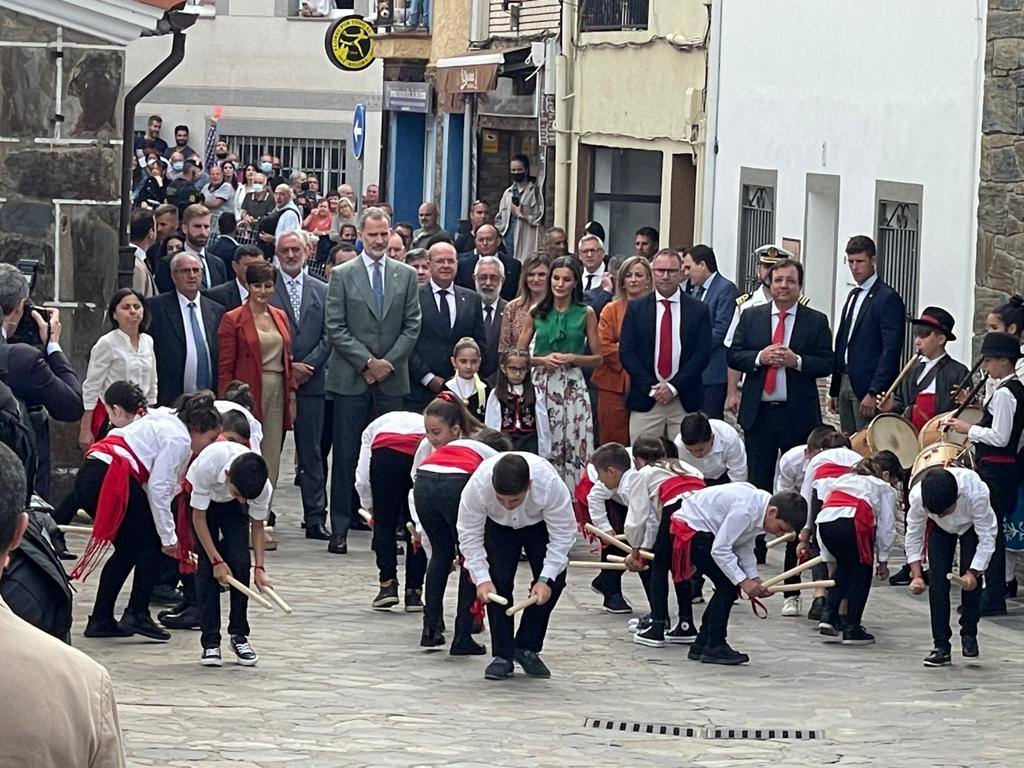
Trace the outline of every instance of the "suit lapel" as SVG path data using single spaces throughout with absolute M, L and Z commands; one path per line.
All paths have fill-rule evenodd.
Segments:
M 860 326 L 863 319 L 866 315 L 869 305 L 872 301 L 880 288 L 880 282 L 877 278 L 875 282 L 865 297 L 863 302 L 860 307 L 855 320 L 848 339 L 852 339 L 857 330 Z
M 398 282 L 400 278 L 399 270 L 394 261 L 385 257 L 382 261 L 384 270 L 386 274 L 384 289 L 384 312 L 382 317 L 387 315 L 388 311 L 397 294 Z
M 173 298 L 173 301 L 165 302 L 166 306 L 166 310 L 169 314 L 170 325 L 178 337 L 182 344 L 186 344 L 186 338 L 182 314 L 177 292 L 172 292 L 169 296 Z
M 356 284 L 358 291 L 367 297 L 367 304 L 371 312 L 379 321 L 384 316 L 378 312 L 376 305 L 373 299 L 373 292 L 372 287 L 366 267 L 361 256 L 357 257 L 358 262 L 358 266 L 353 268 L 354 273 L 353 278 Z M 387 287 L 390 282 L 385 276 L 385 314 L 387 306 Z
M 214 311 L 211 301 L 200 301 L 201 313 L 207 340 L 207 347 L 211 346 L 216 338 L 218 322 L 214 315 Z
M 797 304 L 793 327 L 788 346 L 789 349 L 796 351 L 804 347 L 802 345 L 806 335 L 805 321 L 806 319 L 806 311 L 802 305 Z M 771 326 L 771 317 L 769 314 L 769 333 Z
M 302 293 L 300 299 L 300 318 L 304 318 L 309 310 L 313 301 L 313 290 L 310 281 L 316 279 L 307 274 L 303 276 Z M 295 317 L 292 322 L 295 322 Z
M 290 297 L 285 286 L 285 274 L 281 272 L 275 285 L 275 295 L 282 308 L 286 313 L 293 327 L 295 326 L 295 318 L 292 311 Z

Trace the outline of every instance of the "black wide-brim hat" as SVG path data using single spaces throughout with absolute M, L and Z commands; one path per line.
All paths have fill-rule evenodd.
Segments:
M 990 332 L 984 337 L 980 353 L 982 357 L 1005 358 L 1015 361 L 1021 357 L 1020 344 L 1018 337 L 1012 334 L 1003 332 Z
M 940 307 L 929 306 L 923 310 L 920 317 L 911 320 L 912 325 L 929 327 L 940 331 L 946 335 L 948 341 L 955 341 L 956 337 L 953 332 L 953 328 L 955 323 L 954 319 L 950 313 Z

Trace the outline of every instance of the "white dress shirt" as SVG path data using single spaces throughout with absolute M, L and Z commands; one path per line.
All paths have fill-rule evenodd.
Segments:
M 429 283 L 436 308 L 441 312 L 441 307 L 440 303 L 441 299 L 440 291 L 444 290 L 448 294 L 444 297 L 448 305 L 450 322 L 453 327 L 456 317 L 455 289 L 454 282 L 444 289 L 430 278 Z
M 820 501 L 824 499 L 836 478 L 830 477 L 815 478 L 815 476 L 819 468 L 826 464 L 835 464 L 851 468 L 865 457 L 849 448 L 839 447 L 821 451 L 809 460 L 806 466 L 803 480 L 800 489 L 800 494 L 805 498 L 809 510 L 812 509 L 813 497 L 817 496 Z M 807 527 L 811 527 L 809 517 Z
M 238 404 L 232 401 L 224 400 L 215 400 L 214 405 L 217 410 L 222 415 L 230 411 L 238 411 L 244 415 L 249 425 L 250 430 L 249 447 L 251 451 L 261 455 L 261 445 L 263 437 L 263 430 L 261 424 L 249 410 Z
M 382 256 L 379 260 L 375 260 L 370 257 L 364 249 L 360 257 L 367 272 L 369 283 L 371 287 L 371 300 L 372 298 L 372 289 L 374 277 L 374 265 L 379 263 L 381 267 L 380 271 L 381 275 L 382 288 L 386 288 L 386 256 Z
M 354 484 L 363 509 L 372 512 L 374 505 L 370 476 L 370 465 L 374 444 L 378 437 L 389 434 L 405 436 L 426 435 L 423 414 L 403 411 L 387 412 L 371 422 L 362 432 L 360 450 L 357 461 Z
M 948 467 L 946 471 L 951 472 L 957 481 L 958 495 L 953 513 L 941 517 L 928 513 L 923 506 L 922 499 L 921 483 L 916 484 L 909 492 L 909 507 L 906 517 L 905 547 L 908 563 L 921 562 L 926 532 L 926 523 L 928 519 L 948 533 L 960 536 L 973 527 L 979 540 L 970 568 L 980 572 L 987 568 L 995 547 L 995 538 L 997 534 L 997 521 L 991 506 L 988 488 L 975 472 L 966 468 Z
M 787 368 L 780 366 L 777 370 L 774 393 L 768 394 L 762 387 L 761 398 L 763 402 L 787 402 Z M 786 311 L 784 336 L 782 343 L 784 347 L 789 347 L 797 312 L 798 305 L 796 303 Z M 780 320 L 779 315 L 780 310 L 773 301 L 771 305 L 771 329 L 773 338 Z M 800 370 L 802 363 L 801 357 L 797 355 L 795 370 Z M 761 358 L 762 350 L 757 359 L 757 365 L 763 365 Z
M 558 473 L 547 461 L 531 453 L 514 452 L 497 455 L 484 461 L 468 482 L 462 494 L 457 525 L 460 549 L 465 559 L 465 564 L 476 585 L 491 580 L 484 542 L 485 522 L 489 519 L 502 526 L 519 529 L 544 522 L 549 537 L 540 577 L 554 579 L 566 569 L 570 551 L 575 539 L 576 521 L 568 489 Z M 528 461 L 531 481 L 529 489 L 522 503 L 513 510 L 508 510 L 498 503 L 492 484 L 493 471 L 497 462 L 509 455 L 519 456 Z
M 540 389 L 534 388 L 534 420 L 538 441 L 538 449 L 537 454 L 542 458 L 549 458 L 551 450 L 551 431 L 546 398 Z M 485 426 L 498 432 L 502 431 L 501 403 L 498 399 L 496 390 L 492 389 L 487 398 L 484 419 Z M 510 385 L 510 390 L 514 393 L 522 396 L 524 389 L 523 385 Z M 521 429 L 521 424 L 516 424 L 515 429 Z
M 415 503 L 415 480 L 420 469 L 433 474 L 466 474 L 463 469 L 445 464 L 432 463 L 430 457 L 437 451 L 425 437 L 421 442 L 414 457 L 411 473 L 413 485 L 408 494 L 408 506 L 411 518 L 422 540 L 425 539 Z M 451 446 L 469 449 L 478 454 L 482 461 L 497 455 L 497 451 L 484 443 L 471 439 L 458 439 L 446 444 Z
M 630 479 L 628 491 L 629 501 L 624 527 L 624 532 L 629 543 L 635 547 L 648 549 L 654 544 L 661 522 L 663 506 L 660 494 L 661 485 L 667 480 L 681 476 L 680 474 L 658 464 L 649 464 L 639 469 Z M 702 474 L 697 468 L 680 461 L 679 465 L 682 473 L 703 479 Z
M 924 363 L 924 367 L 914 383 L 918 383 L 922 381 L 939 362 L 947 356 L 944 352 L 934 359 L 925 359 Z M 936 394 L 936 377 L 934 377 L 927 386 L 920 390 L 919 394 Z
M 711 553 L 715 562 L 735 585 L 745 580 L 758 578 L 754 546 L 756 537 L 764 533 L 764 518 L 772 494 L 761 490 L 748 483 L 732 483 L 727 485 L 715 486 L 698 491 L 683 501 L 681 508 L 672 516 L 684 520 L 693 530 L 714 534 L 714 540 Z
M 888 563 L 889 553 L 895 538 L 895 510 L 898 502 L 895 490 L 888 482 L 874 476 L 850 474 L 836 479 L 832 484 L 828 494 L 843 492 L 868 502 L 872 509 L 875 521 L 875 551 L 878 563 Z M 857 508 L 850 506 L 841 506 L 837 507 L 823 506 L 816 516 L 815 524 L 819 526 L 824 523 L 855 516 Z M 819 536 L 819 546 L 826 561 L 834 563 L 835 559 L 821 541 Z M 827 495 L 823 503 L 828 503 Z
M 990 427 L 983 427 L 976 425 L 970 427 L 967 434 L 968 439 L 974 442 L 996 447 L 1006 447 L 1011 436 L 1017 401 L 1009 389 L 1001 385 L 1017 377 L 1014 372 L 996 382 L 996 390 L 985 400 L 985 406 L 992 415 L 992 423 Z
M 226 503 L 235 500 L 227 477 L 231 466 L 237 458 L 253 451 L 235 442 L 224 440 L 212 443 L 202 450 L 193 461 L 186 474 L 186 478 L 192 487 L 190 503 L 193 508 L 204 511 L 208 509 L 211 502 Z M 273 490 L 269 478 L 256 498 L 248 500 L 248 514 L 251 519 L 259 521 L 267 520 Z
M 673 378 L 679 370 L 681 347 L 680 335 L 681 313 L 681 302 L 682 290 L 680 287 L 671 297 L 664 297 L 656 292 L 654 296 L 656 301 L 656 318 L 654 331 L 655 341 L 654 371 L 659 381 L 667 383 L 667 379 L 663 379 L 658 371 L 658 362 L 661 352 L 661 324 L 666 308 L 663 302 L 667 300 L 672 314 L 672 348 L 671 353 L 672 365 L 669 379 Z M 675 388 L 669 385 L 672 390 L 673 394 L 677 394 Z
M 630 483 L 637 474 L 637 470 L 631 466 L 622 475 L 618 486 L 612 489 L 600 480 L 595 467 L 588 463 L 586 470 L 588 477 L 594 484 L 588 494 L 588 511 L 592 524 L 604 531 L 611 532 L 613 528 L 608 518 L 606 503 L 610 501 L 614 501 L 628 508 Z M 630 458 L 632 463 L 632 450 L 627 448 Z
M 588 271 L 585 266 L 582 275 L 582 286 L 584 291 L 596 289 L 601 287 L 603 277 L 606 271 L 606 266 L 602 260 L 593 272 Z
M 133 348 L 129 336 L 119 329 L 113 329 L 99 338 L 91 351 L 85 380 L 82 385 L 82 397 L 85 408 L 92 411 L 97 401 L 101 400 L 107 388 L 115 381 L 130 381 L 139 386 L 146 398 L 147 403 L 155 403 L 157 398 L 157 380 L 155 356 L 152 337 L 144 333 L 139 334 L 138 349 Z
M 800 492 L 804 480 L 806 468 L 809 460 L 806 455 L 806 443 L 790 449 L 781 455 L 777 464 L 773 488 L 775 494 L 783 491 Z
M 191 301 L 179 292 L 176 292 L 179 302 L 186 342 L 186 352 L 183 385 L 183 391 L 187 393 L 197 390 L 196 380 L 198 364 L 198 359 L 188 305 Z M 210 346 L 203 320 L 202 311 L 202 296 L 198 293 L 195 299 L 195 311 L 199 329 L 206 346 L 208 359 Z M 210 381 L 210 387 L 216 387 L 217 381 Z M 213 374 L 212 358 L 210 364 L 211 378 Z
M 697 458 L 691 453 L 682 441 L 681 433 L 676 435 L 675 442 L 679 452 L 679 458 L 700 470 L 705 478 L 716 480 L 727 473 L 731 482 L 745 482 L 747 478 L 747 468 L 746 449 L 743 441 L 736 429 L 724 421 L 716 419 L 709 419 L 713 435 L 711 449 L 705 457 Z
M 859 285 L 861 291 L 857 294 L 852 311 L 851 321 L 847 330 L 847 339 L 848 341 L 856 324 L 859 313 L 865 301 L 868 294 L 878 278 L 877 271 Z M 845 308 L 849 312 L 850 308 Z
M 248 286 L 236 278 L 236 284 L 238 288 L 241 301 L 244 305 L 248 297 L 249 293 Z

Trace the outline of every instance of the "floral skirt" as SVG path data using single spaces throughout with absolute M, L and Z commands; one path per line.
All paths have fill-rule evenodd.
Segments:
M 533 369 L 534 385 L 546 398 L 551 437 L 551 455 L 547 457 L 572 492 L 583 475 L 593 450 L 593 418 L 589 394 L 581 369 L 577 366 L 566 366 L 552 373 L 541 367 Z

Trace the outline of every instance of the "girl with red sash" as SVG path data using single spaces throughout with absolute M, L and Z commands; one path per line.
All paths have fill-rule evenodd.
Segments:
M 172 502 L 190 457 L 214 441 L 220 432 L 221 420 L 209 390 L 181 396 L 173 408 L 157 408 L 123 428 L 116 429 L 89 449 L 76 477 L 75 492 L 79 504 L 94 520 L 93 535 L 71 578 L 85 579 L 99 564 L 104 553 L 113 545 L 113 552 L 101 571 L 95 604 L 84 634 L 88 637 L 122 637 L 138 634 L 165 642 L 171 636 L 155 624 L 149 614 L 150 596 L 161 567 L 160 552 L 175 558 L 179 555 Z M 114 604 L 131 570 L 135 570 L 130 599 L 120 622 L 114 620 Z
M 879 579 L 887 579 L 889 552 L 895 537 L 895 512 L 899 497 L 895 487 L 903 482 L 904 472 L 896 455 L 889 451 L 883 451 L 862 460 L 848 473 L 839 478 L 833 483 L 817 517 L 817 531 L 823 557 L 835 563 L 834 578 L 836 585 L 829 591 L 826 608 L 818 631 L 825 636 L 836 636 L 842 628 L 842 643 L 848 645 L 865 645 L 874 643 L 874 637 L 866 632 L 861 622 L 870 590 L 873 567 L 877 558 L 875 573 Z M 839 616 L 840 602 L 847 600 L 845 619 Z

